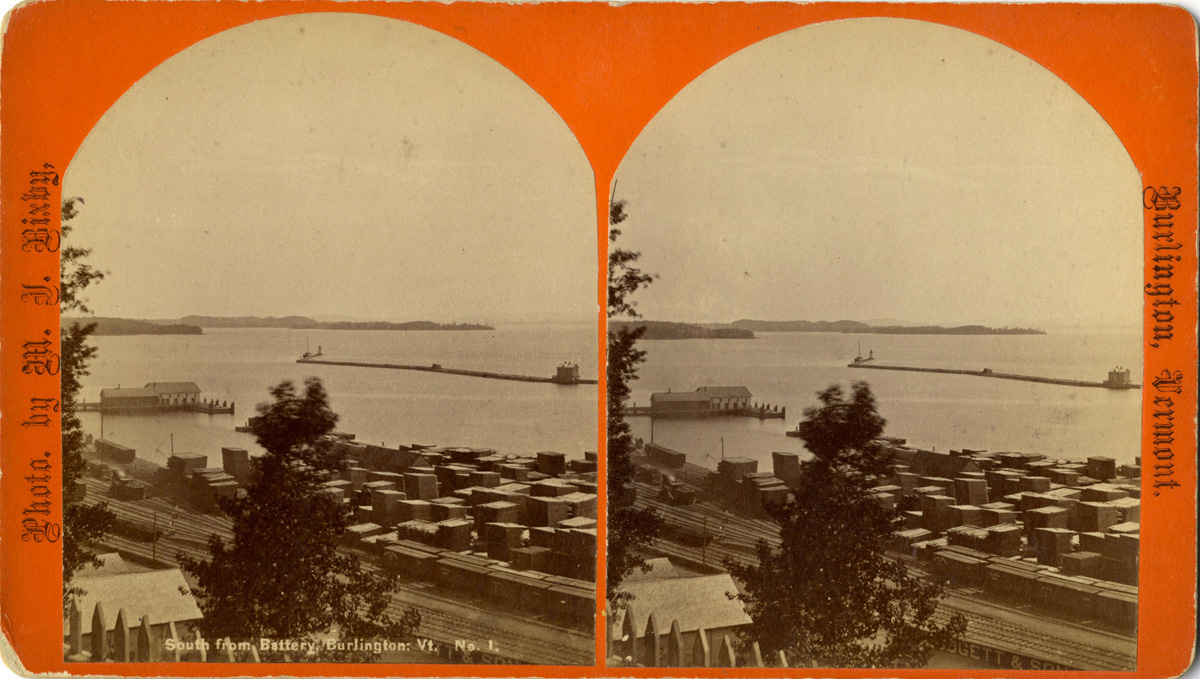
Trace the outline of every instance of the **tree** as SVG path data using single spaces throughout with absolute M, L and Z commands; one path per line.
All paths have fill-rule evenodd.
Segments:
M 654 542 L 662 521 L 653 511 L 632 507 L 628 491 L 636 472 L 632 459 L 635 444 L 631 428 L 624 418 L 623 409 L 631 393 L 630 383 L 637 378 L 637 366 L 644 360 L 645 352 L 636 348 L 637 341 L 644 332 L 644 326 L 607 332 L 607 469 L 609 498 L 606 594 L 608 600 L 619 606 L 630 597 L 619 589 L 624 576 L 646 565 L 639 552 Z M 638 318 L 632 294 L 653 280 L 653 276 L 635 268 L 639 253 L 614 247 L 609 253 L 607 314 L 610 319 L 622 315 Z M 621 232 L 616 226 L 625 220 L 624 201 L 612 201 L 610 205 L 610 241 L 615 242 Z
M 791 663 L 827 667 L 923 667 L 934 650 L 955 641 L 965 629 L 965 621 L 957 614 L 942 625 L 930 619 L 942 594 L 941 587 L 911 574 L 903 563 L 885 557 L 886 544 L 893 535 L 896 515 L 869 496 L 869 488 L 888 472 L 889 458 L 875 441 L 883 432 L 885 421 L 877 412 L 875 399 L 866 383 L 857 382 L 848 398 L 836 384 L 819 393 L 820 407 L 808 408 L 798 430 L 813 458 L 804 462 L 792 501 L 772 511 L 780 526 L 781 547 L 777 551 L 763 542 L 758 545 L 758 566 L 728 565 L 732 574 L 745 584 L 739 596 L 753 622 L 743 635 L 745 642 L 757 641 L 764 654 L 785 650 Z
M 319 378 L 309 378 L 301 395 L 290 380 L 271 388 L 272 402 L 260 404 L 251 426 L 265 453 L 257 459 L 245 497 L 221 505 L 233 520 L 233 542 L 227 546 L 217 535 L 209 537 L 210 561 L 181 557 L 182 566 L 196 578 L 195 592 L 205 617 L 197 624 L 204 637 L 241 640 L 330 638 L 330 634 L 346 640 L 409 639 L 420 623 L 420 614 L 410 609 L 396 619 L 387 612 L 392 582 L 364 570 L 357 557 L 338 551 L 338 543 L 349 521 L 341 506 L 320 490 L 320 482 L 331 472 L 342 470 L 346 462 L 332 447 L 320 444 L 339 418 L 329 407 L 327 394 Z M 378 654 L 352 650 L 312 653 L 309 658 L 368 661 Z
M 82 476 L 86 466 L 84 455 L 86 437 L 76 411 L 82 378 L 89 374 L 87 368 L 98 350 L 87 342 L 96 325 L 75 323 L 62 331 L 60 339 L 60 366 L 61 392 L 59 401 L 61 418 L 63 498 L 73 497 L 75 484 Z M 89 505 L 66 503 L 63 510 L 63 603 L 65 608 L 73 597 L 85 592 L 74 580 L 74 576 L 86 565 L 100 565 L 99 561 L 88 546 L 102 538 L 112 528 L 115 518 L 105 502 Z M 84 289 L 105 276 L 85 261 L 91 250 L 70 245 L 60 251 L 60 312 L 90 312 L 83 296 Z M 61 238 L 64 243 L 73 229 L 72 221 L 78 214 L 76 203 L 83 204 L 83 199 L 73 198 L 62 202 Z

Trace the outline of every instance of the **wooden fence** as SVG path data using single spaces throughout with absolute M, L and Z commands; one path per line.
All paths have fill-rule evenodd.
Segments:
M 109 614 L 100 601 L 96 603 L 91 613 L 91 627 L 86 646 L 83 641 L 83 614 L 76 600 L 72 600 L 66 613 L 67 631 L 64 647 L 65 659 L 69 661 L 104 662 L 260 662 L 258 651 L 252 643 L 236 644 L 227 638 L 213 642 L 206 640 L 197 632 L 185 641 L 180 635 L 175 622 L 168 622 L 159 632 L 154 631 L 156 625 L 149 615 L 143 616 L 139 625 L 130 627 L 129 616 L 124 609 L 117 610 L 114 629 L 108 631 Z
M 780 651 L 765 662 L 757 642 L 746 646 L 738 642 L 734 636 L 726 634 L 714 645 L 709 641 L 710 633 L 703 628 L 697 629 L 696 638 L 688 649 L 678 620 L 672 620 L 668 628 L 664 629 L 653 613 L 648 616 L 643 635 L 639 638 L 636 633 L 634 604 L 629 604 L 615 616 L 611 608 L 606 609 L 606 647 L 609 664 L 620 666 L 666 667 L 789 667 L 785 653 Z

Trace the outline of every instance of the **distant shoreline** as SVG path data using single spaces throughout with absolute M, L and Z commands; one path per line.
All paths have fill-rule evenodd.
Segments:
M 754 334 L 751 330 L 727 327 L 719 328 L 713 328 L 695 324 L 655 321 L 614 321 L 609 323 L 609 331 L 618 331 L 626 328 L 645 327 L 641 339 L 650 340 L 718 339 L 755 339 Z
M 930 325 L 909 326 L 903 325 L 874 326 L 862 322 L 845 320 L 835 321 L 766 321 L 742 319 L 727 325 L 732 327 L 764 332 L 834 332 L 848 334 L 938 335 L 1046 335 L 1044 330 L 1029 328 L 995 328 L 979 325 L 968 325 L 947 327 Z
M 275 317 L 216 317 L 191 315 L 176 319 L 139 320 L 110 317 L 88 317 L 62 318 L 63 326 L 73 323 L 95 323 L 96 328 L 93 334 L 99 336 L 144 335 L 203 335 L 203 328 L 243 328 L 309 330 L 321 330 L 458 331 L 495 330 L 493 326 L 481 324 L 461 323 L 444 324 L 427 321 L 415 321 L 400 323 L 377 321 L 355 322 L 346 321 L 324 322 L 301 316 Z
M 950 327 L 926 325 L 898 325 L 876 326 L 856 321 L 769 321 L 742 319 L 729 323 L 693 323 L 658 321 L 614 321 L 609 324 L 611 330 L 636 327 L 646 327 L 642 339 L 651 340 L 720 339 L 755 339 L 755 332 L 794 332 L 860 334 L 992 336 L 1029 335 L 1045 335 L 1047 331 L 1030 328 L 994 328 L 978 325 L 954 326 Z

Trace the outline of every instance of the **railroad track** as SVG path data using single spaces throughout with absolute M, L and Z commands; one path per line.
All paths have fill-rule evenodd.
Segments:
M 971 642 L 993 647 L 1024 656 L 1034 655 L 1062 665 L 1085 670 L 1136 670 L 1136 654 L 1127 650 L 1131 639 L 1057 619 L 1036 615 L 998 603 L 985 604 L 1020 617 L 1029 624 L 1019 624 L 970 610 L 983 602 L 962 593 L 948 590 L 933 619 L 944 623 L 952 613 L 962 613 L 968 624 L 966 639 Z M 650 484 L 637 483 L 636 507 L 656 510 L 666 523 L 685 535 L 696 538 L 715 537 L 704 549 L 660 538 L 651 549 L 657 553 L 724 571 L 726 560 L 742 565 L 757 565 L 758 559 L 753 547 L 763 539 L 774 549 L 780 546 L 778 527 L 767 521 L 741 517 L 724 511 L 712 503 L 704 502 L 684 507 L 670 506 L 656 501 L 658 488 Z M 1101 645 L 1068 638 L 1066 626 L 1085 630 L 1100 641 L 1106 636 L 1111 637 L 1111 643 Z M 929 577 L 924 568 L 908 559 L 900 559 L 918 576 Z M 731 533 L 742 534 L 740 539 L 731 537 Z M 724 530 L 718 533 L 715 527 L 723 525 Z M 1060 627 L 1061 633 L 1055 634 L 1054 627 Z
M 416 608 L 423 618 L 417 635 L 452 648 L 459 641 L 473 643 L 486 652 L 490 641 L 496 649 L 492 653 L 526 664 L 553 665 L 590 665 L 594 663 L 594 644 L 589 636 L 586 649 L 577 649 L 552 640 L 556 634 L 561 639 L 562 629 L 551 629 L 547 639 L 543 639 L 509 633 L 494 624 L 486 624 L 447 614 L 439 610 L 411 604 L 394 596 L 387 610 L 394 615 L 400 615 L 410 607 Z
M 416 635 L 453 648 L 456 641 L 473 642 L 483 650 L 489 640 L 497 647 L 491 653 L 523 664 L 590 665 L 594 663 L 594 634 L 496 610 L 476 602 L 437 593 L 427 585 L 399 582 L 387 609 L 395 615 L 414 607 L 423 617 Z M 119 534 L 109 534 L 100 542 L 104 547 L 143 560 L 178 566 L 180 554 L 196 559 L 206 559 L 210 556 L 207 544 L 209 536 L 215 534 L 226 540 L 233 539 L 232 522 L 224 517 L 201 514 L 174 506 L 161 497 L 137 501 L 123 501 L 108 496 L 108 482 L 88 478 L 86 504 L 106 502 L 119 523 L 150 534 L 155 525 L 162 536 L 154 543 Z M 352 550 L 369 572 L 383 573 L 372 555 Z M 461 614 L 449 613 L 446 608 L 461 609 Z M 525 629 L 527 634 L 513 632 L 514 628 Z M 170 516 L 175 514 L 178 519 L 171 523 Z
M 1009 622 L 961 609 L 950 602 L 944 602 L 931 617 L 935 622 L 946 623 L 954 612 L 961 615 L 967 620 L 967 635 L 970 641 L 1025 656 L 1034 655 L 1071 668 L 1086 670 L 1136 670 L 1136 656 L 1113 648 L 1070 640 Z

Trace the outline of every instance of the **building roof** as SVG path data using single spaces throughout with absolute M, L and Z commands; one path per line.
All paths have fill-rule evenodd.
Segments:
M 98 444 L 102 444 L 110 448 L 123 451 L 131 451 L 135 450 L 135 449 L 119 444 L 107 439 L 101 438 L 96 441 Z
M 152 390 L 157 394 L 182 393 L 200 393 L 201 391 L 196 383 L 190 382 L 153 382 L 147 383 L 146 388 Z
M 155 625 L 201 619 L 203 616 L 179 568 L 165 570 L 93 575 L 78 582 L 84 591 L 78 598 L 77 606 L 81 614 L 83 635 L 91 632 L 93 611 L 97 602 L 102 603 L 108 631 L 115 628 L 118 611 L 125 610 L 127 624 L 133 627 L 140 625 L 143 617 L 149 614 L 151 624 Z M 63 620 L 64 637 L 68 632 L 68 620 Z
M 707 630 L 748 625 L 751 621 L 740 602 L 730 599 L 726 594 L 738 592 L 730 574 L 724 573 L 699 577 L 625 581 L 621 586 L 633 596 L 631 607 L 635 617 L 633 622 L 637 636 L 643 636 L 649 615 L 653 613 L 661 632 L 669 629 L 672 621 L 677 620 L 683 633 L 703 628 Z
M 101 562 L 98 567 L 90 563 L 86 563 L 74 577 L 78 578 L 86 578 L 104 575 L 111 575 L 120 573 L 139 572 L 144 572 L 148 569 L 124 560 L 119 553 L 114 552 L 96 555 L 95 558 Z
M 696 391 L 701 392 L 712 398 L 751 398 L 752 394 L 745 386 L 707 386 L 705 387 L 699 387 Z
M 660 402 L 688 402 L 707 403 L 711 396 L 694 392 L 658 392 L 651 395 L 651 403 Z
M 644 571 L 640 568 L 636 568 L 622 579 L 623 584 L 637 581 L 673 579 L 678 578 L 689 578 L 697 576 L 698 574 L 679 567 L 673 563 L 666 557 L 660 557 L 645 560 L 645 566 L 649 569 Z
M 110 398 L 133 398 L 137 397 L 144 398 L 158 398 L 158 392 L 148 388 L 106 388 L 101 390 L 100 395 L 101 399 Z
M 363 462 L 369 466 L 378 469 L 396 472 L 416 467 L 423 468 L 428 468 L 432 466 L 426 459 L 422 453 L 406 449 L 393 449 L 372 445 L 367 445 L 363 455 Z
M 956 477 L 962 472 L 980 472 L 978 465 L 968 457 L 962 456 L 954 456 L 944 453 L 922 450 L 918 450 L 910 463 L 918 467 L 923 471 L 925 476 L 939 477 L 949 479 Z

